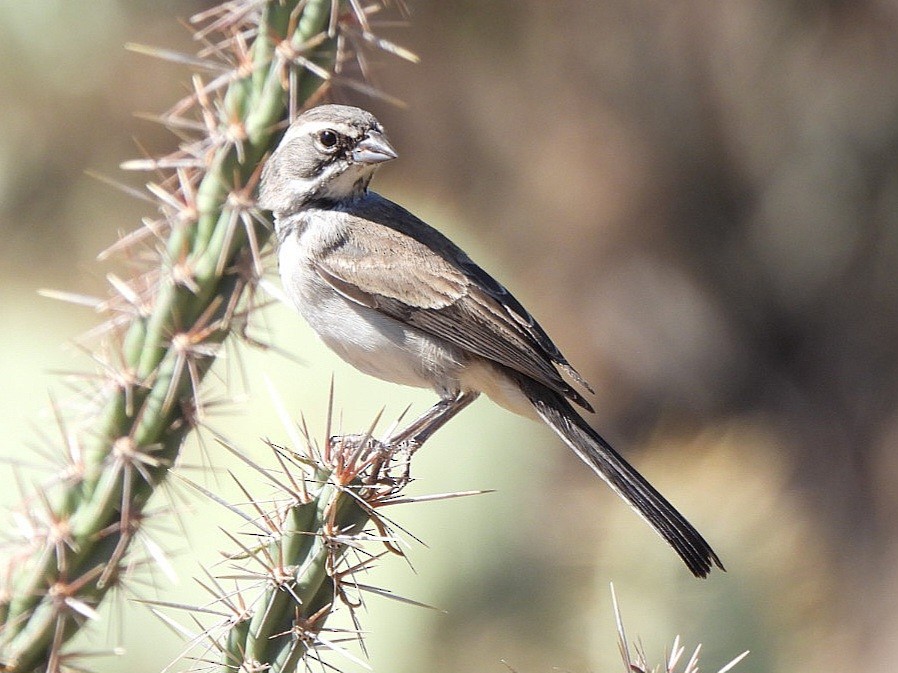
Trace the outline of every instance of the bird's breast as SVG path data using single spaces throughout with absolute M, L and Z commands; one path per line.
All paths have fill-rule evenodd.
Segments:
M 323 341 L 343 359 L 364 373 L 392 382 L 419 387 L 434 388 L 439 394 L 453 394 L 459 390 L 459 378 L 464 365 L 464 356 L 457 348 L 448 343 L 347 298 L 321 277 L 315 269 L 315 257 L 333 241 L 333 231 L 323 231 L 313 224 L 290 233 L 280 244 L 279 267 L 283 287 L 294 306 Z

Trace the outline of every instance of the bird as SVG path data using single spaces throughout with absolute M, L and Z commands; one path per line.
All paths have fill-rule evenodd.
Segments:
M 257 205 L 273 215 L 281 282 L 290 301 L 327 346 L 359 371 L 394 383 L 433 389 L 440 399 L 395 439 L 420 443 L 482 394 L 512 412 L 544 422 L 675 550 L 695 577 L 706 577 L 715 566 L 724 569 L 720 559 L 698 531 L 574 409 L 594 412 L 581 390 L 594 392 L 533 317 L 515 297 L 447 237 L 398 204 L 368 189 L 377 167 L 398 157 L 380 122 L 368 111 L 348 105 L 324 104 L 305 110 L 290 124 L 262 168 Z

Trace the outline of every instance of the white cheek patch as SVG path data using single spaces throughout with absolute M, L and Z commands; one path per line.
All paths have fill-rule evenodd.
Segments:
M 312 178 L 293 177 L 289 179 L 286 184 L 286 188 L 290 194 L 299 195 L 307 195 L 319 185 L 319 181 Z
M 320 196 L 332 199 L 340 199 L 356 195 L 363 190 L 372 171 L 358 166 L 352 166 L 347 169 L 332 179 L 328 181 Z
M 334 175 L 333 167 L 327 167 L 323 174 L 315 178 L 305 177 L 291 177 L 286 183 L 286 189 L 291 196 L 306 198 L 314 197 L 321 198 L 332 198 L 337 199 L 352 195 L 357 191 L 356 184 L 365 176 L 365 172 L 359 170 L 355 167 L 350 167 Z

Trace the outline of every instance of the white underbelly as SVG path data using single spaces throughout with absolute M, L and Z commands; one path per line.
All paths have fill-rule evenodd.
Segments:
M 453 396 L 462 391 L 483 392 L 501 406 L 521 415 L 535 417 L 533 408 L 516 384 L 488 361 L 472 355 L 440 338 L 429 335 L 416 328 L 404 324 L 342 295 L 315 272 L 297 236 L 289 236 L 280 244 L 279 263 L 283 287 L 295 307 L 324 342 L 345 361 L 365 373 L 387 381 L 417 387 L 432 388 L 442 397 Z
M 399 384 L 436 389 L 440 392 L 456 390 L 459 364 L 448 348 L 412 329 L 367 307 L 356 305 L 336 293 L 318 308 L 304 315 L 323 341 L 342 358 L 364 373 Z
M 371 308 L 362 305 L 341 295 L 312 269 L 297 238 L 290 236 L 280 245 L 279 262 L 284 289 L 296 308 L 322 340 L 343 359 L 364 373 L 399 384 L 436 389 L 441 394 L 458 392 L 462 353 L 442 339 L 429 336 L 419 330 L 405 325 Z

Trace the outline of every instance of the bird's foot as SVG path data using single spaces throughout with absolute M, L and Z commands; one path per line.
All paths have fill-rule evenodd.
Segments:
M 350 462 L 359 467 L 365 467 L 369 483 L 379 482 L 397 488 L 403 487 L 411 481 L 410 468 L 411 458 L 418 446 L 414 438 L 395 440 L 391 438 L 384 441 L 379 440 L 367 434 L 332 435 L 329 439 L 332 455 L 341 454 L 344 464 Z

